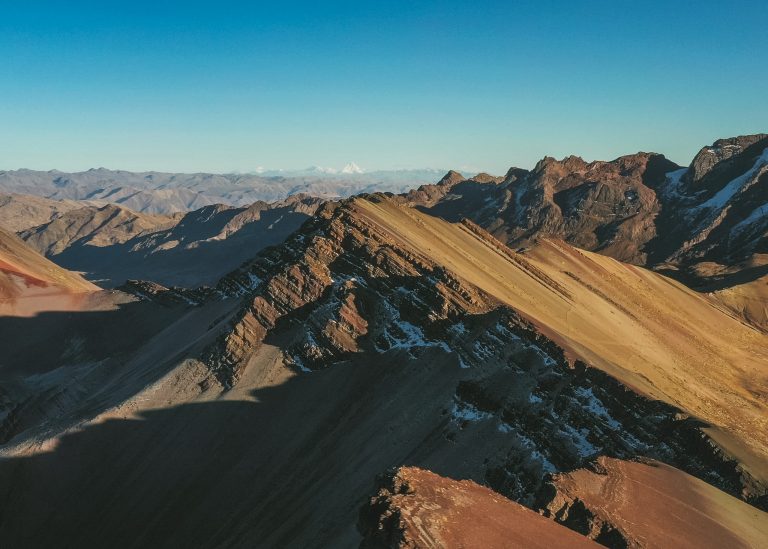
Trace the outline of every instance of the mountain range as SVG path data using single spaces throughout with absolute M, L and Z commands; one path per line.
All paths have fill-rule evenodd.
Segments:
M 656 153 L 637 153 L 606 162 L 545 158 L 531 170 L 512 168 L 503 176 L 449 174 L 409 190 L 384 187 L 340 200 L 301 194 L 247 205 L 192 204 L 182 213 L 135 211 L 109 200 L 110 192 L 75 194 L 84 183 L 64 182 L 60 196 L 46 182 L 0 187 L 18 194 L 38 188 L 36 198 L 14 194 L 0 201 L 0 262 L 3 297 L 0 303 L 0 538 L 11 547 L 578 547 L 761 547 L 768 543 L 768 135 L 722 139 L 702 149 L 685 168 Z M 50 303 L 37 298 L 42 290 L 59 297 Z
M 74 173 L 26 170 L 0 171 L 0 193 L 32 195 L 57 200 L 82 200 L 116 204 L 140 213 L 157 214 L 170 214 L 197 209 L 208 205 L 223 204 L 234 206 L 247 206 L 256 201 L 278 201 L 301 193 L 326 198 L 342 198 L 363 192 L 380 191 L 401 192 L 420 184 L 433 181 L 440 170 L 400 170 L 364 172 L 353 162 L 339 170 L 321 168 L 293 171 L 266 171 L 262 173 L 236 174 L 133 172 L 100 168 Z

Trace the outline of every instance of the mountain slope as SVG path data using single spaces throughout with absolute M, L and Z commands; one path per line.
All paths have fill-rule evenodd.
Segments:
M 593 538 L 597 538 L 606 531 L 613 531 L 615 538 L 620 538 L 629 547 L 655 547 L 672 546 L 682 548 L 719 547 L 761 547 L 768 538 L 768 515 L 713 488 L 708 484 L 666 465 L 653 461 L 642 463 L 600 458 L 593 470 L 578 470 L 571 473 L 555 475 L 551 482 L 552 492 L 546 505 L 545 514 Z
M 453 173 L 437 185 L 404 195 L 402 200 L 451 221 L 469 218 L 512 247 L 523 246 L 540 237 L 558 237 L 580 248 L 598 252 L 630 263 L 658 268 L 701 287 L 706 287 L 710 281 L 697 275 L 696 265 L 704 261 L 728 267 L 747 261 L 755 254 L 766 254 L 768 227 L 768 135 L 758 134 L 719 140 L 700 151 L 687 168 L 679 167 L 658 154 L 638 153 L 607 162 L 588 162 L 573 156 L 560 160 L 546 157 L 531 171 L 512 169 L 500 184 L 480 184 Z
M 50 200 L 38 196 L 18 194 L 0 195 L 0 227 L 13 232 L 19 232 L 26 229 L 47 223 L 69 211 L 89 205 L 97 206 L 101 204 L 85 201 L 61 200 Z
M 431 325 L 460 311 L 475 313 L 491 310 L 493 301 L 509 305 L 565 351 L 566 355 L 602 370 L 645 395 L 665 402 L 707 422 L 706 431 L 729 455 L 736 457 L 744 480 L 744 494 L 764 494 L 766 443 L 766 420 L 765 407 L 760 396 L 766 392 L 766 337 L 725 313 L 709 299 L 667 278 L 550 241 L 526 255 L 514 254 L 472 223 L 452 225 L 382 197 L 354 200 L 324 214 L 331 217 L 323 238 L 315 237 L 308 249 L 301 245 L 296 260 L 283 256 L 266 257 L 219 286 L 221 291 L 261 288 L 250 309 L 245 309 L 213 359 L 214 371 L 225 386 L 235 382 L 262 338 L 294 310 L 313 309 L 321 316 L 309 321 L 310 331 L 292 344 L 298 352 L 292 359 L 304 367 L 316 368 L 363 349 L 361 341 L 378 350 L 415 341 L 428 346 Z M 434 284 L 436 271 L 448 278 L 440 312 L 420 311 L 420 322 L 398 320 L 390 327 L 377 326 L 370 318 L 360 318 L 359 306 L 336 305 L 361 300 L 380 269 Z M 394 295 L 388 305 L 364 305 L 367 311 L 413 309 Z M 466 365 L 484 355 L 482 350 L 459 351 L 459 362 Z M 456 350 L 449 333 L 431 344 Z M 404 295 L 420 295 L 419 282 L 413 287 L 402 285 Z M 331 287 L 345 291 L 323 306 Z M 351 287 L 333 281 L 341 278 L 355 281 Z M 336 307 L 343 323 L 331 322 Z M 279 275 L 269 275 L 277 264 Z
M 75 302 L 82 300 L 85 294 L 99 289 L 78 275 L 61 268 L 34 251 L 15 235 L 0 228 L 0 315 L 30 315 L 42 310 L 66 309 L 75 306 Z
M 664 400 L 729 431 L 742 433 L 739 437 L 762 455 L 768 455 L 767 439 L 752 438 L 752 433 L 765 431 L 765 408 L 752 394 L 766 391 L 766 338 L 725 315 L 706 298 L 673 281 L 596 254 L 581 251 L 552 241 L 546 242 L 523 256 L 508 253 L 502 246 L 471 225 L 449 225 L 386 201 L 360 200 L 354 204 L 374 222 L 394 229 L 391 236 L 439 261 L 446 268 L 514 308 L 533 322 L 539 329 L 577 357 L 601 369 L 650 396 Z M 698 375 L 701 363 L 710 369 L 705 378 Z M 737 409 L 745 410 L 745 415 L 733 413 Z
M 426 200 L 422 193 L 410 193 L 404 197 L 408 203 L 425 209 L 433 214 L 451 221 L 469 218 L 481 225 L 501 240 L 514 246 L 524 245 L 534 238 L 550 236 L 561 238 L 581 248 L 598 251 L 624 261 L 641 264 L 646 262 L 645 244 L 656 236 L 654 219 L 662 207 L 653 189 L 664 181 L 665 173 L 679 167 L 658 154 L 638 153 L 607 162 L 598 161 L 589 163 L 573 155 L 560 161 L 547 157 L 540 161 L 532 171 L 512 168 L 502 181 L 473 179 L 458 181 L 455 173 L 448 183 L 437 184 L 443 191 L 442 196 Z
M 48 342 L 50 368 L 32 372 L 39 349 L 28 348 L 19 336 L 10 339 L 6 352 L 15 356 L 14 376 L 2 376 L 2 432 L 7 433 L 0 451 L 0 537 L 11 545 L 30 547 L 60 545 L 333 547 L 358 545 L 357 510 L 368 500 L 374 476 L 394 466 L 414 465 L 450 478 L 471 479 L 532 508 L 552 473 L 573 472 L 603 455 L 623 460 L 645 457 L 662 461 L 707 482 L 712 488 L 758 505 L 766 505 L 766 336 L 731 316 L 714 301 L 658 274 L 554 241 L 543 241 L 525 253 L 514 253 L 472 222 L 452 224 L 381 194 L 325 205 L 282 244 L 265 249 L 217 283 L 214 291 L 168 306 L 150 296 L 104 316 L 75 316 Z M 93 324 L 106 327 L 97 339 L 120 341 L 120 354 L 106 354 L 89 340 Z M 48 318 L 13 321 L 14 334 L 30 333 Z
M 20 231 L 19 236 L 34 248 L 49 257 L 55 257 L 74 245 L 102 247 L 117 244 L 122 244 L 134 237 L 149 232 L 154 232 L 163 228 L 173 226 L 177 221 L 173 217 L 142 214 L 111 204 L 97 207 L 82 207 L 65 212 L 49 222 Z
M 27 246 L 24 242 L 14 235 L 0 228 L 0 268 L 3 278 L 2 292 L 4 298 L 20 297 L 33 292 L 36 287 L 42 290 L 49 289 L 55 292 L 85 292 L 99 289 L 92 284 L 84 280 L 78 275 L 65 270 L 43 257 Z

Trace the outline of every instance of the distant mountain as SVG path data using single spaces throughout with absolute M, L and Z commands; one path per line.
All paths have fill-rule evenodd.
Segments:
M 54 200 L 32 195 L 12 194 L 0 195 L 0 227 L 15 232 L 46 223 L 68 211 L 89 206 L 101 206 L 105 204 L 98 201 Z
M 326 198 L 341 198 L 364 192 L 386 191 L 403 192 L 418 185 L 434 181 L 440 170 L 402 170 L 365 172 L 353 162 L 340 169 L 314 168 L 303 171 L 265 171 L 253 174 L 211 174 L 201 173 L 189 174 L 152 172 L 138 173 L 100 168 L 77 173 L 49 172 L 26 170 L 0 172 L 0 192 L 11 194 L 28 194 L 56 200 L 84 200 L 114 203 L 140 213 L 167 214 L 192 210 L 219 203 L 235 206 L 246 206 L 258 201 L 274 202 L 299 193 Z

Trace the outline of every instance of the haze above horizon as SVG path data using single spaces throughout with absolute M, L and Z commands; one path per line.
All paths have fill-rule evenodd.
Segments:
M 0 168 L 79 171 L 98 166 L 137 171 L 206 172 L 252 172 L 259 168 L 297 170 L 311 165 L 342 167 L 353 161 L 368 171 L 401 168 L 447 168 L 503 174 L 511 165 L 530 168 L 543 156 L 579 155 L 589 160 L 613 158 L 641 150 L 663 153 L 680 164 L 687 164 L 698 149 L 718 138 L 765 131 L 768 127 L 767 74 L 759 68 L 768 40 L 764 27 L 768 6 L 765 2 L 581 2 L 549 1 L 531 2 L 391 2 L 386 4 L 289 2 L 133 2 L 116 9 L 99 2 L 30 2 L 4 7 L 0 25 Z

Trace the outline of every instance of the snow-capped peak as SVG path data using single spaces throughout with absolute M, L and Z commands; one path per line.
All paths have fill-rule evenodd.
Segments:
M 354 162 L 350 162 L 343 167 L 340 173 L 345 174 L 361 174 L 365 172 Z

